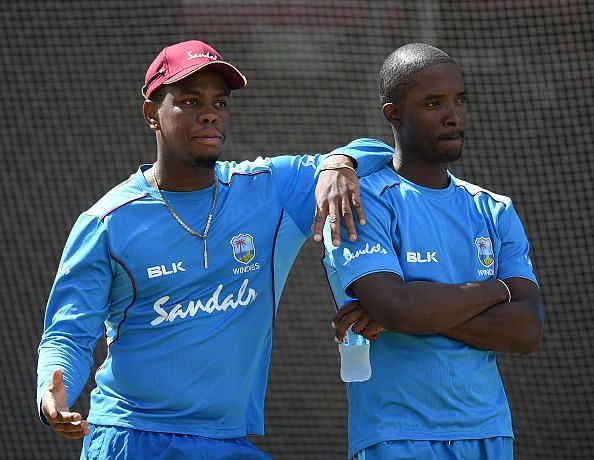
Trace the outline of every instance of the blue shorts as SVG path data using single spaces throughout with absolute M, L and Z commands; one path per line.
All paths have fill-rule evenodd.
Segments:
M 352 460 L 384 460 L 388 459 L 395 460 L 513 460 L 513 437 L 495 437 L 486 439 L 443 441 L 390 441 L 382 442 L 366 448 L 357 453 Z
M 112 426 L 90 425 L 90 432 L 84 439 L 80 460 L 151 460 L 155 459 L 164 460 L 234 460 L 238 459 L 253 460 L 271 460 L 270 456 L 259 450 L 245 438 L 223 439 L 212 439 L 199 436 L 170 433 L 151 432 Z

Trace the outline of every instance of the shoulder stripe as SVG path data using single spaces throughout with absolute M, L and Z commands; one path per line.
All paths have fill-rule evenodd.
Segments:
M 272 315 L 272 327 L 274 330 L 276 317 L 277 296 L 275 286 L 275 267 L 274 265 L 276 248 L 279 232 L 280 227 L 283 220 L 284 210 L 281 211 L 276 227 L 273 239 L 272 252 L 272 262 L 271 266 L 272 282 L 272 309 L 273 307 Z
M 143 198 L 147 196 L 149 192 L 144 192 L 142 193 L 132 197 L 125 201 L 117 205 L 105 212 L 100 216 L 98 216 L 100 221 L 101 221 L 110 214 L 114 212 L 116 210 L 132 202 Z
M 120 329 L 122 325 L 125 321 L 127 317 L 127 312 L 131 306 L 135 303 L 137 296 L 137 289 L 136 284 L 132 275 L 128 268 L 118 259 L 111 254 L 111 258 L 122 267 L 127 274 L 131 282 L 133 290 L 133 294 L 132 299 L 128 306 L 124 310 L 122 319 L 118 325 L 116 334 L 114 338 L 107 346 L 110 346 L 117 341 L 120 335 Z
M 402 183 L 398 182 L 395 182 L 395 183 L 388 185 L 385 186 L 379 194 L 379 196 L 381 196 L 388 190 L 400 185 Z
M 232 180 L 235 175 L 246 176 L 251 176 L 263 173 L 267 173 L 270 174 L 271 170 L 269 169 L 267 170 L 262 170 L 247 172 L 232 172 L 229 178 L 229 182 L 226 182 L 221 179 L 219 179 L 219 183 L 223 185 L 228 186 L 230 185 Z
M 483 189 L 477 189 L 475 193 L 472 192 L 466 187 L 462 184 L 456 184 L 456 186 L 462 189 L 472 196 L 475 196 L 481 193 L 485 193 L 486 194 L 494 201 L 502 204 L 506 206 L 507 206 L 506 202 L 503 201 L 487 190 Z

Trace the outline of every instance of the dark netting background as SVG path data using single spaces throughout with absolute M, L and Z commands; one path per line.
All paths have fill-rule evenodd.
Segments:
M 378 66 L 393 49 L 409 41 L 426 41 L 449 51 L 461 63 L 471 96 L 467 141 L 463 159 L 455 168 L 456 174 L 500 193 L 512 196 L 528 233 L 546 307 L 546 333 L 536 357 L 500 356 L 499 361 L 514 416 L 517 459 L 585 459 L 594 456 L 593 423 L 594 400 L 592 227 L 594 211 L 587 199 L 592 192 L 593 60 L 594 3 L 588 0 L 438 1 L 230 1 L 1 1 L 0 19 L 1 59 L 1 240 L 0 405 L 2 409 L 0 457 L 10 459 L 77 459 L 80 443 L 60 440 L 38 422 L 35 405 L 36 349 L 42 329 L 44 307 L 65 239 L 78 213 L 132 173 L 140 162 L 153 162 L 155 150 L 153 137 L 142 121 L 140 88 L 147 66 L 164 45 L 191 38 L 207 40 L 248 75 L 249 85 L 233 97 L 233 135 L 226 149 L 225 159 L 254 159 L 257 155 L 325 151 L 359 136 L 374 136 L 391 142 L 390 133 L 380 113 L 375 89 Z M 321 248 L 308 241 L 289 276 L 277 323 L 266 411 L 267 437 L 254 441 L 278 459 L 341 459 L 346 454 L 346 398 L 338 376 L 338 355 L 329 324 L 333 309 L 319 261 Z M 89 394 L 84 394 L 75 407 L 86 414 Z

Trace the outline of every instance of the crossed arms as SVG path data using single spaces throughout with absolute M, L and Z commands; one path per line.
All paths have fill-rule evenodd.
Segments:
M 340 310 L 334 317 L 337 339 L 341 340 L 349 326 L 354 323 L 352 330 L 373 339 L 382 329 L 409 334 L 441 334 L 477 348 L 494 351 L 528 354 L 534 353 L 541 339 L 543 320 L 541 296 L 537 287 L 531 280 L 513 277 L 505 280 L 510 290 L 512 301 L 508 302 L 508 295 L 504 286 L 496 279 L 459 284 L 449 284 L 419 281 L 405 283 L 398 275 L 387 272 L 377 272 L 362 277 L 351 284 L 350 289 L 359 300 Z

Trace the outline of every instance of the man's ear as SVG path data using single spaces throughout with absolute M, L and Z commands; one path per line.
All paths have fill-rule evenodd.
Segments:
M 383 114 L 387 121 L 395 128 L 399 128 L 402 124 L 400 116 L 399 108 L 398 104 L 392 102 L 388 102 L 383 105 Z
M 154 101 L 146 99 L 143 104 L 143 113 L 145 121 L 152 131 L 156 132 L 160 129 L 158 117 L 158 105 Z

